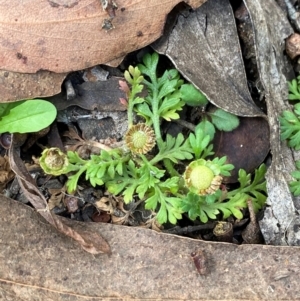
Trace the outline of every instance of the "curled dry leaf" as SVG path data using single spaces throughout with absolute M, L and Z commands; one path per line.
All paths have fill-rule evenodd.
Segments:
M 49 200 L 48 199 L 48 204 L 49 210 L 51 210 L 55 207 L 57 207 L 61 206 L 62 202 L 62 201 L 64 197 L 65 188 L 56 189 L 50 188 L 48 190 L 51 196 Z
M 4 157 L 0 157 L 0 192 L 2 192 L 8 182 L 9 182 L 13 179 L 15 175 L 13 171 L 11 170 L 8 158 L 6 155 Z

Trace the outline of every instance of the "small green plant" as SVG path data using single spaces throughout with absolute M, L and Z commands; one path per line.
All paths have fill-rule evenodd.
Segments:
M 215 127 L 226 129 L 231 129 L 238 125 L 238 118 L 219 109 L 210 115 L 211 123 L 206 117 L 197 126 L 194 132 L 187 137 L 180 133 L 175 137 L 168 134 L 162 136 L 161 127 L 162 120 L 170 121 L 180 118 L 179 113 L 185 105 L 194 105 L 204 106 L 208 103 L 207 98 L 192 85 L 184 83 L 176 69 L 166 70 L 159 78 L 157 71 L 159 56 L 155 53 L 145 55 L 143 62 L 136 67 L 130 66 L 124 75 L 126 81 L 120 81 L 120 89 L 125 92 L 126 97 L 119 100 L 127 106 L 128 120 L 128 130 L 124 138 L 124 146 L 108 151 L 102 150 L 99 155 L 92 155 L 89 160 L 84 160 L 75 152 L 70 151 L 63 157 L 60 151 L 52 149 L 44 150 L 40 159 L 41 165 L 45 172 L 54 175 L 70 173 L 67 184 L 68 192 L 76 191 L 78 180 L 82 174 L 94 186 L 103 184 L 112 195 L 122 195 L 125 203 L 131 202 L 135 199 L 144 200 L 146 208 L 157 212 L 156 217 L 158 222 L 162 224 L 168 222 L 174 224 L 181 218 L 183 213 L 187 212 L 192 219 L 199 217 L 204 223 L 210 218 L 216 218 L 220 211 L 227 217 L 232 214 L 240 218 L 242 216 L 241 209 L 246 207 L 246 201 L 249 196 L 253 199 L 256 209 L 262 208 L 265 198 L 265 183 L 263 176 L 266 168 L 262 167 L 256 172 L 253 182 L 244 171 L 240 171 L 240 179 L 241 187 L 233 192 L 227 192 L 222 183 L 223 176 L 229 176 L 234 166 L 226 163 L 226 157 L 218 158 L 211 158 L 214 154 L 212 142 Z M 134 119 L 136 113 L 144 122 L 135 124 Z M 142 98 L 141 93 L 145 87 L 148 95 Z M 188 166 L 185 171 L 182 167 L 187 162 Z M 229 118 L 229 122 L 225 122 Z
M 300 103 L 296 103 L 292 111 L 285 110 L 279 118 L 281 129 L 281 140 L 287 140 L 288 145 L 292 148 L 296 150 L 300 150 Z M 295 181 L 291 181 L 289 184 L 291 192 L 296 196 L 300 196 L 300 160 L 296 161 L 296 166 L 297 170 L 292 172 L 291 174 Z M 300 100 L 300 75 L 297 78 L 288 83 L 289 95 L 288 100 Z
M 39 99 L 29 100 L 21 101 L 10 103 L 0 103 L 0 133 L 6 133 L 4 132 L 15 133 L 27 133 L 40 131 L 48 126 L 53 122 L 56 117 L 57 112 L 55 106 L 49 102 L 44 100 Z
M 262 208 L 266 200 L 266 182 L 264 178 L 266 170 L 266 167 L 263 163 L 255 172 L 253 180 L 251 182 L 251 174 L 247 174 L 244 170 L 240 169 L 238 180 L 241 186 L 235 190 L 227 191 L 226 188 L 216 190 L 215 194 L 209 194 L 201 195 L 190 192 L 188 193 L 187 197 L 183 198 L 183 204 L 182 209 L 188 213 L 190 219 L 194 220 L 199 217 L 202 222 L 205 223 L 210 219 L 216 219 L 218 214 L 223 213 L 224 220 L 233 214 L 238 219 L 242 219 L 243 217 L 241 210 L 242 209 L 247 207 L 247 200 L 250 198 L 252 202 L 255 212 Z
M 289 92 L 288 99 L 291 100 L 300 100 L 300 76 L 296 77 L 298 78 L 291 80 L 293 81 L 288 82 L 288 86 Z

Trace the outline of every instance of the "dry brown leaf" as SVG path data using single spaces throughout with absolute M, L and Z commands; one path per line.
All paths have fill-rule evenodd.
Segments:
M 115 0 L 118 7 L 116 14 L 112 21 L 114 28 L 108 31 L 102 28 L 103 22 L 109 19 L 107 12 L 103 9 L 99 0 L 49 0 L 45 1 L 35 0 L 25 1 L 13 0 L 9 1 L 0 0 L 0 60 L 2 69 L 17 72 L 34 73 L 40 70 L 47 70 L 60 73 L 83 69 L 120 58 L 130 52 L 148 45 L 161 36 L 166 16 L 180 0 L 153 0 L 149 1 L 133 0 Z M 186 0 L 186 2 L 194 8 L 199 7 L 206 0 Z
M 11 169 L 9 163 L 8 157 L 5 155 L 4 157 L 0 156 L 0 192 L 2 192 L 8 182 L 9 182 L 13 179 L 15 175 L 14 173 Z
M 286 51 L 288 55 L 289 55 L 291 59 L 293 59 L 300 54 L 300 36 L 298 33 L 294 33 L 286 39 Z
M 213 142 L 215 146 L 215 152 L 214 156 L 220 158 L 226 155 L 227 159 L 227 162 L 234 165 L 234 168 L 231 172 L 229 177 L 225 177 L 224 179 L 226 183 L 233 183 L 238 182 L 238 174 L 240 169 L 244 169 L 248 173 L 253 173 L 256 168 L 264 161 L 270 149 L 270 145 L 269 141 L 270 137 L 270 132 L 268 123 L 266 119 L 261 117 L 247 118 L 240 117 L 240 125 L 234 130 L 229 132 L 221 131 L 216 132 Z
M 49 210 L 51 210 L 55 207 L 60 207 L 62 204 L 63 199 L 65 196 L 65 187 L 58 189 L 52 188 L 48 188 L 48 190 L 51 196 L 49 200 L 48 201 L 48 206 Z
M 230 301 L 241 300 L 245 301 L 262 300 L 299 300 L 300 253 L 298 248 L 254 245 L 237 245 L 225 243 L 207 242 L 144 229 L 99 223 L 81 223 L 63 219 L 61 221 L 79 232 L 86 231 L 103 235 L 113 249 L 111 255 L 100 254 L 94 256 L 83 251 L 70 239 L 54 231 L 50 225 L 44 222 L 30 207 L 4 197 L 0 196 L 1 209 L 0 214 L 0 299 L 11 301 L 53 300 L 57 301 L 68 300 L 73 301 L 128 300 L 217 300 Z M 200 275 L 191 257 L 191 252 L 204 251 L 206 258 L 206 276 Z
M 52 96 L 52 95 L 57 94 L 61 91 L 61 84 L 67 74 L 63 73 L 59 74 L 47 71 L 39 71 L 34 74 L 11 72 L 0 70 L 0 84 L 1 90 L 0 103 L 3 102 L 17 101 L 19 100 L 32 98 Z M 0 55 L 0 62 L 1 60 L 1 53 Z

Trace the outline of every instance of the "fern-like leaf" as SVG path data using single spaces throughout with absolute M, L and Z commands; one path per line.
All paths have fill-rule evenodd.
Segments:
M 189 139 L 185 139 L 183 135 L 180 132 L 176 138 L 171 136 L 172 135 L 167 135 L 166 139 L 160 146 L 160 150 L 158 154 L 150 161 L 153 165 L 160 161 L 166 159 L 168 159 L 175 163 L 178 163 L 178 160 L 189 160 L 193 158 L 193 150 L 190 145 Z
M 300 118 L 299 120 L 300 112 L 300 103 L 299 103 L 294 106 L 294 112 L 288 111 L 284 111 L 279 119 L 281 127 L 281 139 L 283 140 L 287 140 L 290 147 L 292 147 L 299 151 L 300 147 Z

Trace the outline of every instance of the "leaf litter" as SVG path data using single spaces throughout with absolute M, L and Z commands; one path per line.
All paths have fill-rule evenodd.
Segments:
M 267 237 L 269 242 L 275 243 L 278 244 L 284 244 L 288 243 L 293 245 L 296 238 L 297 237 L 292 235 L 295 234 L 290 230 L 289 231 L 291 232 L 286 232 L 288 228 L 284 228 L 285 222 L 287 215 L 285 215 L 281 217 L 279 217 L 280 222 L 282 223 L 282 227 L 279 228 L 281 234 L 283 230 L 288 234 L 287 236 L 289 240 L 287 243 L 287 241 L 283 241 L 279 239 L 280 234 L 277 234 L 276 231 L 278 230 L 275 226 L 272 230 L 269 225 L 273 225 L 274 217 L 270 212 L 267 212 L 266 216 L 265 214 L 265 219 L 271 218 L 271 220 L 267 220 L 260 223 L 262 227 L 266 227 L 263 232 L 265 237 Z M 243 93 L 237 93 L 235 99 L 236 97 L 237 102 L 235 103 L 239 104 L 235 107 L 235 105 L 231 106 L 230 102 L 225 100 L 223 103 L 217 99 L 213 94 L 210 98 L 215 99 L 217 100 L 213 100 L 217 106 L 228 109 L 228 111 L 235 110 L 236 112 L 236 108 L 240 105 L 242 106 L 242 103 L 245 103 L 245 99 L 249 100 L 248 96 L 247 96 L 243 99 L 244 96 L 248 94 L 247 93 L 247 91 L 245 95 L 243 90 L 248 91 L 245 87 L 245 83 L 243 83 L 244 87 L 240 90 L 238 89 L 236 90 L 243 91 Z M 274 197 L 274 195 L 277 200 L 279 195 L 284 191 L 284 195 L 288 195 L 286 188 L 284 185 L 280 187 L 280 185 L 279 185 L 274 188 L 273 187 L 275 186 L 269 185 L 268 190 L 272 192 L 269 195 L 270 201 L 272 201 Z M 279 169 L 277 167 L 276 172 L 276 173 L 279 171 L 279 174 L 273 175 L 275 174 L 270 173 L 270 177 L 269 181 L 273 181 L 272 177 L 279 178 L 281 178 L 280 172 L 281 174 L 280 166 L 282 166 L 282 163 L 278 162 L 276 158 L 277 150 L 275 149 L 273 137 L 271 135 L 271 150 L 274 151 L 275 155 L 273 158 L 273 166 L 275 166 L 276 162 L 279 164 Z M 245 111 L 239 111 L 240 115 L 245 116 L 264 116 L 264 114 L 256 110 L 255 107 L 251 105 L 246 105 L 245 107 Z M 119 222 L 122 224 L 124 220 L 128 220 L 125 224 L 129 222 L 128 221 L 131 212 L 126 209 L 123 208 L 120 202 L 115 202 L 114 206 L 115 208 L 119 207 L 119 208 L 124 215 L 120 217 Z M 265 70 L 260 66 L 262 66 L 260 61 L 261 57 L 258 56 L 259 65 L 259 70 L 265 77 L 262 81 L 266 90 L 270 92 L 265 86 L 266 86 L 268 81 L 267 77 L 270 76 L 266 73 L 264 73 Z M 276 281 L 283 279 L 290 276 L 293 272 L 293 268 L 290 268 L 288 273 L 282 273 L 278 272 L 278 278 L 276 275 Z M 245 1 L 250 12 L 250 13 L 254 11 L 254 7 L 253 9 L 251 5 L 254 3 L 249 3 L 252 1 Z M 276 98 L 278 95 L 278 91 L 279 90 L 275 89 L 276 94 L 274 91 L 270 94 L 271 96 Z M 267 5 L 270 5 L 272 11 L 276 11 L 276 13 L 278 13 L 277 8 L 274 8 L 272 4 L 268 1 Z M 269 102 L 267 102 L 269 106 L 267 110 L 272 110 L 274 105 Z M 291 210 L 288 210 L 288 214 L 293 214 L 293 205 L 289 205 Z M 189 72 L 182 69 L 181 72 L 185 75 L 186 75 L 186 71 L 188 75 L 187 78 L 189 78 Z M 29 188 L 29 190 L 33 190 L 33 188 L 27 183 L 28 184 L 23 184 L 24 186 Z M 260 10 L 260 12 L 256 14 L 260 17 L 265 17 L 265 16 Z M 196 84 L 198 79 L 195 79 L 194 85 L 198 86 L 202 91 L 201 87 Z M 94 239 L 90 237 L 86 239 L 88 244 L 89 243 L 90 239 Z M 257 24 L 257 19 L 256 21 L 254 16 L 253 18 L 254 20 L 254 24 L 258 25 Z M 255 32 L 256 36 L 256 40 L 260 33 Z M 291 159 L 289 159 L 288 162 L 288 166 L 290 166 Z M 273 195 L 273 189 L 278 190 Z M 293 226 L 294 222 L 290 225 L 289 229 Z M 158 46 L 156 44 L 152 46 L 155 48 Z M 227 95 L 232 95 L 229 93 L 225 93 L 227 97 Z M 268 135 L 266 135 L 266 139 L 268 142 Z M 272 210 L 277 208 L 275 205 Z M 268 131 L 268 127 L 266 127 L 265 130 Z M 243 64 L 241 60 L 239 64 Z M 275 111 L 279 109 L 275 107 Z M 260 7 L 257 3 L 257 7 L 260 8 Z M 227 81 L 221 78 L 221 82 L 222 82 L 222 80 Z M 286 35 L 288 31 L 289 30 L 286 30 Z M 280 103 L 279 107 L 283 105 L 281 104 Z M 250 97 L 250 102 L 248 103 L 251 103 L 251 99 Z M 217 95 L 216 91 L 214 93 Z M 282 17 L 280 14 L 279 12 L 280 17 Z M 273 123 L 276 125 L 276 122 Z M 287 198 L 290 199 L 290 196 Z M 296 222 L 296 219 L 293 220 Z M 198 14 L 198 10 L 196 13 Z M 36 206 L 39 207 L 40 205 Z M 258 45 L 260 45 L 259 42 Z M 260 48 L 257 49 L 260 50 Z M 241 77 L 244 78 L 244 76 Z M 220 91 L 217 92 L 220 93 Z M 286 180 L 283 181 L 286 182 Z M 109 209 L 112 210 L 112 208 Z M 66 232 L 68 232 L 67 229 Z M 273 145 L 272 143 L 273 140 Z

